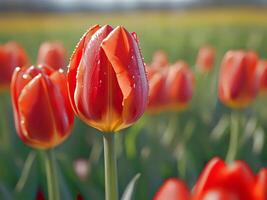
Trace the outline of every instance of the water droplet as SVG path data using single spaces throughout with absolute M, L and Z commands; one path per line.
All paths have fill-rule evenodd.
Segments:
M 134 88 L 136 88 L 136 84 L 134 82 L 133 87 Z
M 60 68 L 58 71 L 60 72 L 58 73 L 64 73 L 64 70 Z
M 135 76 L 133 74 L 132 78 L 135 79 Z
M 27 74 L 23 74 L 22 78 L 25 79 L 29 78 L 28 77 L 28 75 Z
M 99 66 L 101 62 L 99 59 L 97 63 Z

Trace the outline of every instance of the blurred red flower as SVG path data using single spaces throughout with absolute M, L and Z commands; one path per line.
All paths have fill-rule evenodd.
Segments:
M 258 85 L 256 69 L 258 58 L 257 54 L 253 52 L 237 51 L 228 51 L 225 55 L 222 62 L 221 67 L 219 78 L 218 91 L 218 95 L 220 100 L 226 105 L 232 108 L 243 108 L 249 105 L 255 98 L 257 94 L 258 89 Z
M 153 56 L 152 61 L 150 65 L 151 67 L 155 67 L 155 68 L 159 67 L 159 68 L 163 67 L 167 67 L 169 64 L 167 55 L 163 50 L 159 50 L 155 52 Z
M 157 112 L 171 110 L 181 111 L 181 110 L 185 109 L 192 98 L 193 94 L 194 84 L 194 76 L 186 62 L 182 61 L 179 61 L 174 64 L 166 68 L 158 68 L 148 67 L 148 76 L 150 89 L 149 93 L 149 97 L 148 112 Z
M 214 48 L 208 45 L 200 48 L 198 54 L 196 62 L 196 66 L 197 70 L 201 72 L 206 73 L 212 70 L 213 69 L 215 60 L 216 52 Z
M 45 42 L 41 44 L 39 49 L 37 61 L 37 64 L 42 64 L 51 67 L 56 70 L 61 69 L 59 68 L 65 69 L 67 64 L 66 60 L 67 56 L 67 52 L 63 44 L 59 42 Z
M 190 194 L 189 190 L 184 182 L 175 178 L 169 178 L 163 183 L 155 194 L 153 198 L 153 200 L 190 200 Z
M 252 171 L 246 163 L 242 161 L 236 161 L 233 163 L 228 165 L 218 158 L 213 158 L 206 166 L 202 172 L 196 183 L 196 184 L 191 193 L 191 199 L 189 196 L 189 191 L 185 185 L 179 180 L 174 178 L 170 179 L 163 183 L 163 184 L 155 194 L 154 200 L 168 199 L 169 200 L 235 200 L 267 200 L 267 169 L 264 168 L 255 176 Z
M 25 51 L 18 43 L 14 42 L 9 42 L 3 45 L 0 45 L 0 66 L 1 70 L 0 77 L 0 91 L 8 89 L 10 85 L 12 74 L 15 68 L 19 66 L 20 67 L 26 66 L 28 63 L 28 59 L 27 55 Z
M 267 92 L 267 60 L 260 60 L 257 65 L 257 69 L 259 82 L 259 91 L 265 93 Z

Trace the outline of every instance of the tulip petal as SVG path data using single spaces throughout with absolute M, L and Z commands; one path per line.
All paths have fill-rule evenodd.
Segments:
M 190 194 L 189 190 L 184 182 L 175 178 L 168 178 L 170 179 L 166 180 L 156 193 L 153 198 L 153 200 L 190 200 Z
M 77 115 L 78 111 L 75 105 L 74 94 L 76 86 L 76 78 L 77 70 L 79 66 L 82 56 L 85 50 L 86 45 L 91 38 L 95 32 L 101 28 L 99 25 L 96 25 L 91 28 L 83 35 L 74 52 L 70 60 L 70 63 L 68 71 L 68 78 L 67 76 L 68 81 L 69 95 L 71 102 L 71 104 Z
M 253 200 L 267 200 L 267 168 L 263 168 L 265 169 L 261 169 L 256 178 L 255 193 L 255 198 L 254 196 Z
M 128 125 L 137 120 L 143 113 L 147 105 L 147 98 L 148 94 L 147 79 L 144 66 L 142 57 L 140 53 L 139 47 L 136 41 L 132 35 L 124 28 L 120 26 L 113 30 L 109 35 L 103 42 L 102 47 L 112 66 L 116 74 L 116 77 L 120 88 L 123 95 L 123 100 L 122 104 L 124 109 L 123 110 L 123 118 Z
M 19 97 L 18 101 L 20 117 L 20 121 L 22 129 L 24 135 L 28 140 L 32 146 L 36 145 L 40 142 L 44 143 L 48 143 L 53 140 L 56 130 L 54 121 L 54 117 L 52 113 L 52 109 L 48 95 L 48 92 L 44 78 L 43 74 L 39 74 L 32 79 L 23 89 Z
M 72 109 L 68 99 L 66 80 L 65 76 L 63 72 L 64 71 L 55 71 L 50 77 L 51 83 L 53 84 L 49 84 L 49 81 L 47 81 L 48 85 L 47 86 L 48 88 L 51 105 L 53 109 L 52 111 L 55 119 L 57 128 L 57 133 L 61 136 L 59 137 L 64 137 L 69 131 L 67 130 L 70 130 L 74 120 L 74 117 Z

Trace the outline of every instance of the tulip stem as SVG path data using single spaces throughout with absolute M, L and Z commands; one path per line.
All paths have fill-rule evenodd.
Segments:
M 239 143 L 238 141 L 239 139 L 239 115 L 233 111 L 231 114 L 230 120 L 230 140 L 228 150 L 226 157 L 226 161 L 229 163 L 233 162 L 235 159 L 237 155 Z
M 47 180 L 48 190 L 48 200 L 60 200 L 59 186 L 57 177 L 56 166 L 56 160 L 52 149 L 48 149 L 50 150 L 46 150 L 44 154 L 45 158 L 45 164 Z
M 103 134 L 104 147 L 105 167 L 105 192 L 106 200 L 118 200 L 118 190 L 117 171 L 117 165 L 115 147 L 115 138 L 114 134 L 110 133 L 106 133 L 108 134 Z

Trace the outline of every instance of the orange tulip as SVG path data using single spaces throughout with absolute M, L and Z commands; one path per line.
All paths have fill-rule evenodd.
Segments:
M 12 74 L 14 70 L 17 66 L 21 67 L 27 65 L 28 61 L 28 58 L 23 48 L 15 42 L 9 42 L 5 44 L 0 46 L 0 67 L 1 71 L 0 76 L 0 91 L 8 89 L 11 81 Z
M 63 44 L 59 42 L 45 42 L 43 43 L 42 43 L 39 49 L 37 63 L 40 64 L 46 65 L 53 68 L 57 70 L 61 68 L 65 68 L 67 64 L 66 63 L 66 59 L 67 55 L 66 50 Z
M 196 64 L 197 70 L 199 70 L 201 72 L 206 73 L 212 70 L 212 69 L 214 65 L 215 59 L 215 55 L 216 53 L 214 48 L 210 46 L 202 46 L 204 47 L 200 48 L 198 54 Z
M 88 124 L 104 132 L 116 132 L 131 125 L 139 119 L 143 113 L 147 105 L 148 97 L 148 84 L 143 61 L 136 35 L 128 32 L 125 28 L 121 26 L 114 28 L 108 25 L 102 26 L 96 25 L 88 30 L 81 39 L 71 59 L 68 74 L 68 88 L 72 106 L 76 114 L 84 121 Z
M 170 178 L 165 181 L 156 193 L 153 198 L 153 200 L 190 200 L 190 194 L 189 190 L 184 182 L 178 179 L 174 178 Z
M 255 98 L 258 90 L 258 86 L 256 68 L 258 57 L 254 52 L 234 51 L 230 51 L 225 54 L 222 63 L 219 77 L 218 90 L 218 95 L 220 100 L 225 104 L 230 107 L 235 108 L 243 108 L 249 105 Z
M 267 92 L 267 60 L 260 60 L 258 63 L 257 67 L 259 82 L 259 91 L 265 93 Z
M 16 68 L 12 78 L 11 87 L 12 102 L 15 122 L 18 135 L 25 143 L 33 147 L 41 149 L 45 149 L 53 147 L 61 143 L 69 136 L 74 120 L 74 115 L 70 105 L 67 90 L 66 79 L 62 69 L 57 71 L 45 66 L 40 66 L 37 68 L 33 66 L 29 68 Z

